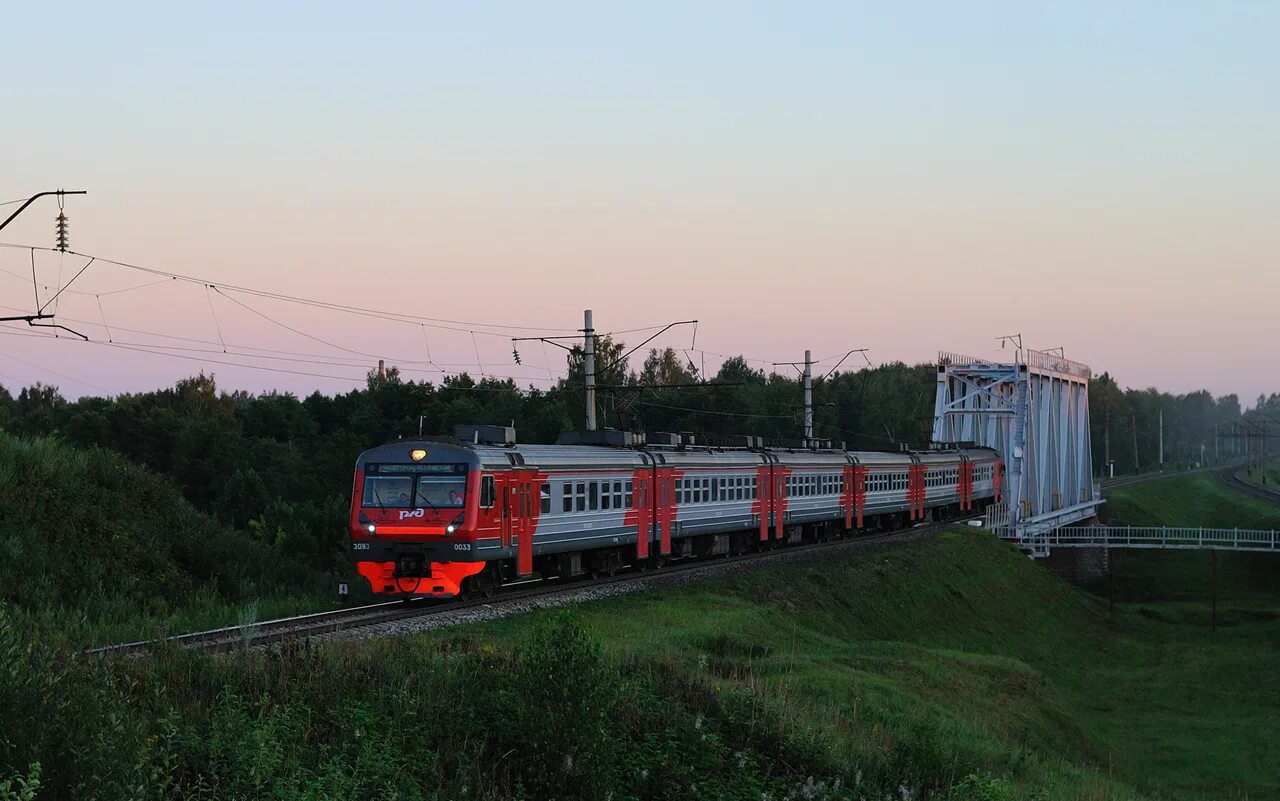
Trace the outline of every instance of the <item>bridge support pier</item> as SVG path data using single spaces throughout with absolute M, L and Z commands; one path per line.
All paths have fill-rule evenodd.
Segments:
M 1091 547 L 1089 548 L 1069 548 L 1051 549 L 1049 555 L 1041 561 L 1048 570 L 1061 578 L 1076 584 L 1088 584 L 1095 583 L 1107 577 L 1110 571 L 1111 555 L 1107 547 Z

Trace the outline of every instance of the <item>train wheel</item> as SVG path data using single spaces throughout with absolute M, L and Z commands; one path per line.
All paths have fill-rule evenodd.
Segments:
M 500 588 L 501 582 L 496 570 L 491 565 L 487 565 L 485 569 L 475 577 L 475 585 L 478 593 L 487 599 L 493 597 Z

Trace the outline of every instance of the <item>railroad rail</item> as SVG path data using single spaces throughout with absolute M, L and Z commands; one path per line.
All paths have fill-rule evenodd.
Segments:
M 140 655 L 166 645 L 220 651 L 268 645 L 292 639 L 302 639 L 369 627 L 391 622 L 525 600 L 535 597 L 651 578 L 713 570 L 726 564 L 764 560 L 824 549 L 862 546 L 922 536 L 977 518 L 964 518 L 872 535 L 821 542 L 716 559 L 707 559 L 673 564 L 657 572 L 630 570 L 589 582 L 571 582 L 535 580 L 510 584 L 507 590 L 491 598 L 474 598 L 449 602 L 427 601 L 390 601 L 336 610 L 236 625 L 154 639 L 95 647 L 84 652 L 91 655 Z M 1275 531 L 1269 541 L 1247 530 L 1222 529 L 1200 530 L 1127 527 L 1112 529 L 1108 540 L 1105 527 L 1069 527 L 1048 536 L 1050 547 L 1120 547 L 1133 548 L 1180 547 L 1229 548 L 1227 541 L 1245 544 L 1236 550 L 1280 551 Z M 1117 487 L 1219 469 L 1204 468 L 1126 477 L 1103 483 L 1103 491 Z M 1280 494 L 1240 480 L 1233 468 L 1220 472 L 1224 482 L 1255 496 L 1280 503 Z M 1209 534 L 1207 541 L 1197 535 L 1193 546 L 1190 531 L 1222 532 Z M 1154 542 L 1174 543 L 1162 547 Z
M 1268 489 L 1244 480 L 1239 474 L 1239 470 L 1234 468 L 1221 472 L 1221 479 L 1230 487 L 1258 499 L 1274 503 L 1280 503 L 1280 491 Z
M 1100 484 L 1104 491 L 1110 489 L 1129 485 L 1145 483 L 1152 481 L 1179 476 L 1191 475 L 1214 471 L 1220 469 L 1217 467 L 1203 467 L 1175 471 L 1146 473 L 1104 480 Z
M 877 534 L 843 538 L 730 556 L 675 563 L 657 571 L 630 570 L 584 582 L 551 581 L 536 579 L 506 585 L 507 589 L 489 598 L 479 597 L 444 602 L 427 600 L 384 602 L 338 610 L 242 624 L 154 639 L 100 646 L 85 651 L 85 655 L 144 655 L 160 647 L 178 646 L 211 651 L 224 651 L 263 646 L 281 642 L 355 630 L 387 623 L 481 607 L 501 605 L 557 593 L 592 590 L 603 586 L 715 570 L 729 564 L 765 561 L 819 551 L 857 547 L 927 536 L 953 526 L 982 518 L 974 516 L 921 525 Z

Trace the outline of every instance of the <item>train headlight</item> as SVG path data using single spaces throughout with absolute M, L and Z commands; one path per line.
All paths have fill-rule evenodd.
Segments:
M 424 449 L 415 449 L 410 452 L 411 459 L 416 462 L 423 460 L 427 455 L 427 451 Z
M 370 536 L 376 535 L 376 525 L 371 522 L 364 527 Z
M 452 534 L 456 530 L 456 526 L 451 523 L 446 526 L 446 534 Z

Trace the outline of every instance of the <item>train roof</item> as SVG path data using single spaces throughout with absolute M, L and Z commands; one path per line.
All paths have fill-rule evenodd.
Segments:
M 955 461 L 960 454 L 974 461 L 990 459 L 995 452 L 987 448 L 964 448 L 956 450 L 918 452 L 717 448 L 704 446 L 631 448 L 585 445 L 510 444 L 506 445 L 478 444 L 447 439 L 418 438 L 394 441 L 368 450 L 360 455 L 357 466 L 380 461 L 402 462 L 411 460 L 415 451 L 426 451 L 419 459 L 428 463 L 464 462 L 475 468 L 492 470 L 528 468 L 583 469 L 624 469 L 641 468 L 655 464 L 689 468 L 739 467 L 748 468 L 774 462 L 801 467 L 842 466 L 852 464 L 873 467 L 901 467 L 915 463 L 930 464 Z

